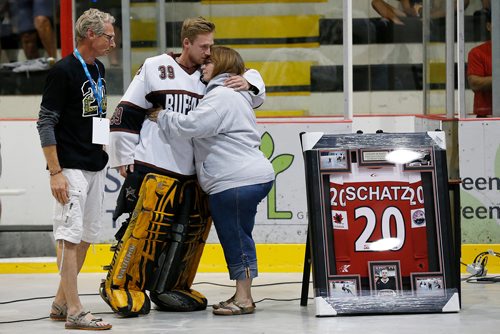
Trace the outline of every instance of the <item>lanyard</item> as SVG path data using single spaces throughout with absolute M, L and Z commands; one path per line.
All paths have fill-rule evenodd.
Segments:
M 102 117 L 102 103 L 103 95 L 102 84 L 102 80 L 100 74 L 99 67 L 94 63 L 97 69 L 98 73 L 98 76 L 97 89 L 95 83 L 90 74 L 88 70 L 87 65 L 81 56 L 77 48 L 74 48 L 74 53 L 77 58 L 80 62 L 88 79 L 95 99 L 97 100 L 98 104 L 98 111 L 99 117 Z

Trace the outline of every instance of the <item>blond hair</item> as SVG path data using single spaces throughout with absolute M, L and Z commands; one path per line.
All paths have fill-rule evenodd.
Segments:
M 105 31 L 104 25 L 107 23 L 113 24 L 115 21 L 114 17 L 108 13 L 103 12 L 97 9 L 92 8 L 85 11 L 77 20 L 75 24 L 75 38 L 77 43 L 83 39 L 87 38 L 87 31 L 91 30 L 97 35 L 103 35 Z
M 245 71 L 245 65 L 243 60 L 240 54 L 236 51 L 228 47 L 215 45 L 211 47 L 211 51 L 210 60 L 214 64 L 214 68 L 212 74 L 212 78 L 222 73 L 229 73 L 237 75 L 242 75 Z
M 181 43 L 186 38 L 192 43 L 198 35 L 202 34 L 215 33 L 215 24 L 211 22 L 200 16 L 195 18 L 189 18 L 185 20 L 182 25 L 181 32 Z

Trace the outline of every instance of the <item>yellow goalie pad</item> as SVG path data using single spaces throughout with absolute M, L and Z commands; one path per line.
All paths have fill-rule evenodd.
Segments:
M 145 176 L 140 189 L 138 201 L 132 214 L 126 231 L 116 248 L 107 276 L 100 289 L 101 295 L 114 311 L 123 316 L 131 316 L 150 313 L 150 301 L 144 290 L 155 291 L 155 295 L 179 290 L 183 297 L 163 305 L 162 301 L 158 300 L 160 309 L 189 310 L 206 308 L 206 300 L 202 295 L 190 289 L 194 279 L 211 223 L 208 212 L 206 199 L 195 180 L 182 181 L 170 177 L 151 173 Z

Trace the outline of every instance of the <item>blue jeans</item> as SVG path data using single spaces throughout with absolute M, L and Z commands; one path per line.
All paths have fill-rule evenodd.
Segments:
M 266 183 L 246 186 L 229 189 L 209 196 L 209 205 L 216 230 L 223 249 L 231 280 L 243 280 L 249 278 L 253 278 L 258 276 L 256 252 L 255 244 L 252 235 L 258 205 L 267 195 L 271 189 L 274 181 Z

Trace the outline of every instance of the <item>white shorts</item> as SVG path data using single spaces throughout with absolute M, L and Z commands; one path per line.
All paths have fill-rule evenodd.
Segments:
M 93 172 L 76 169 L 63 169 L 63 174 L 67 179 L 69 183 L 69 202 L 64 205 L 56 201 L 54 208 L 54 218 L 53 232 L 55 240 L 65 240 L 78 245 L 81 241 L 92 243 L 96 242 L 101 228 L 101 219 L 103 215 L 104 187 L 106 169 L 97 172 Z

